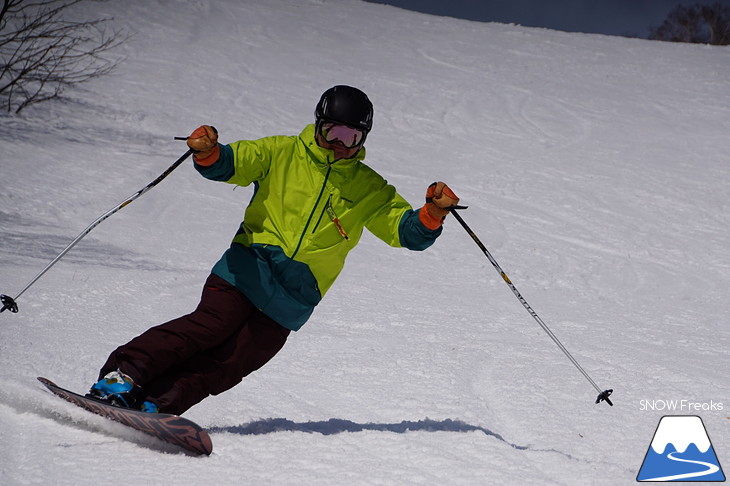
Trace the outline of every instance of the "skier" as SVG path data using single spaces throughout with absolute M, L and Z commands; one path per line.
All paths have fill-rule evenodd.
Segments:
M 364 227 L 391 246 L 424 251 L 440 235 L 443 220 L 459 199 L 444 182 L 433 183 L 427 188 L 425 205 L 416 211 L 378 174 L 362 162 L 366 152 L 363 145 L 372 127 L 373 107 L 366 94 L 354 87 L 337 85 L 324 92 L 315 108 L 315 124 L 307 125 L 299 136 L 274 136 L 251 141 L 240 141 L 225 145 L 218 143 L 218 133 L 212 126 L 202 125 L 186 141 L 193 153 L 194 166 L 204 178 L 245 186 L 254 183 L 254 194 L 230 247 L 215 265 L 204 286 L 199 306 L 190 314 L 152 328 L 113 351 L 99 372 L 99 381 L 92 386 L 88 395 L 121 406 L 179 415 L 203 399 L 229 389 L 270 360 L 282 348 L 290 332 L 300 330 L 340 272 L 349 251 L 359 242 Z

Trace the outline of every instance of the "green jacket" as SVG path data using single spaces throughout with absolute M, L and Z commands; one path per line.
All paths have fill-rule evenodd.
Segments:
M 333 162 L 333 152 L 316 145 L 313 125 L 308 125 L 299 136 L 274 136 L 251 141 L 242 141 L 220 146 L 221 156 L 213 165 L 206 167 L 195 164 L 196 169 L 206 178 L 244 186 L 254 183 L 254 194 L 246 210 L 244 219 L 229 248 L 213 268 L 213 272 L 238 288 L 262 311 L 283 326 L 296 331 L 304 324 L 343 268 L 347 254 L 359 241 L 364 227 L 391 246 L 422 250 L 430 246 L 442 230 L 430 230 L 419 221 L 418 214 L 383 178 L 362 162 L 366 154 L 363 147 L 354 158 Z

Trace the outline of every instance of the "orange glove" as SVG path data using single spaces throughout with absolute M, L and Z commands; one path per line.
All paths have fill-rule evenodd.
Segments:
M 426 203 L 419 213 L 419 219 L 426 227 L 432 230 L 438 229 L 449 212 L 449 208 L 456 206 L 460 200 L 449 187 L 443 182 L 434 182 L 428 188 L 426 194 Z
M 198 164 L 204 166 L 209 166 L 216 162 L 220 155 L 220 150 L 218 144 L 218 133 L 214 126 L 202 125 L 191 134 L 187 140 L 187 144 L 194 154 L 194 161 Z

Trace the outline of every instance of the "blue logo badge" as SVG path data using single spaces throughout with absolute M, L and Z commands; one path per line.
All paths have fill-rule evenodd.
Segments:
M 700 416 L 664 416 L 660 421 L 645 457 L 637 477 L 637 481 L 642 482 L 687 481 L 722 482 L 726 479 Z

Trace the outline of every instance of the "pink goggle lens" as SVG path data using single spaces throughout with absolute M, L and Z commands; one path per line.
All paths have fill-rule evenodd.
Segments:
M 322 124 L 321 133 L 323 137 L 327 142 L 332 143 L 339 140 L 346 148 L 353 148 L 360 144 L 364 138 L 364 131 L 344 125 L 328 122 Z

